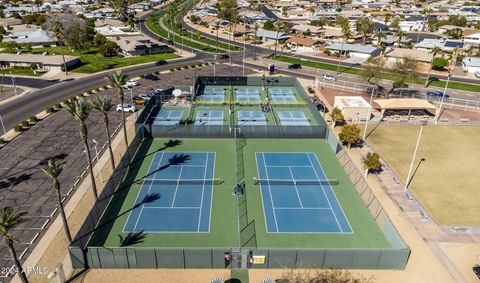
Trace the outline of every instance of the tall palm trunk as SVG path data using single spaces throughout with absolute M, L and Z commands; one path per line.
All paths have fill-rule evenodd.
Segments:
M 109 151 L 111 163 L 112 169 L 115 170 L 115 164 L 113 152 L 111 144 L 111 137 L 109 127 L 109 121 L 108 116 L 105 112 L 104 117 L 104 122 L 106 129 L 107 138 Z
M 4 243 L 8 248 L 11 256 L 14 262 L 14 264 L 16 268 L 18 271 L 18 275 L 22 283 L 27 283 L 29 282 L 24 272 L 22 272 L 22 267 L 20 261 L 19 261 L 13 245 L 13 241 L 11 238 L 5 237 L 4 238 Z
M 98 198 L 97 188 L 96 185 L 94 175 L 93 168 L 91 160 L 91 156 L 89 147 L 88 142 L 88 132 L 85 124 L 81 122 L 80 127 L 80 132 L 85 148 L 87 155 L 87 159 L 89 167 L 90 175 L 90 177 L 92 185 L 93 193 L 96 201 Z
M 218 52 L 219 44 L 219 27 L 217 27 L 216 32 L 216 52 Z
M 61 217 L 63 222 L 63 226 L 65 231 L 65 233 L 70 244 L 72 241 L 72 239 L 66 216 L 63 205 L 60 190 L 60 186 L 58 180 L 54 179 L 53 183 L 55 183 L 53 185 L 56 191 L 58 202 L 58 203 L 60 210 Z
M 63 48 L 63 42 L 60 38 L 59 41 L 59 45 L 62 58 L 65 71 L 65 75 L 68 75 L 68 72 L 65 59 Z
M 121 110 L 122 108 L 121 114 L 122 112 L 122 121 L 124 137 L 125 147 L 126 145 L 126 151 L 128 159 L 130 159 L 130 156 L 128 148 L 128 142 L 126 126 L 126 120 L 124 111 L 123 107 L 124 103 L 124 95 L 122 90 L 119 90 L 120 100 L 122 106 Z
M 256 37 L 257 39 L 257 33 L 258 29 L 255 29 L 254 40 L 254 60 L 256 60 L 256 46 L 257 42 Z

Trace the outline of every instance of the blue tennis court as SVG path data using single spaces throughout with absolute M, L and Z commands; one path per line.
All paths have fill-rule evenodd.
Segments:
M 146 232 L 150 233 L 157 232 L 210 232 L 210 222 L 211 206 L 213 194 L 215 153 L 211 152 L 159 152 L 155 155 L 149 168 L 148 173 L 139 191 L 134 205 L 124 228 L 123 232 Z
M 295 102 L 297 101 L 295 97 L 291 88 L 287 87 L 269 87 L 268 90 L 274 102 Z
M 155 119 L 153 123 L 155 125 L 175 125 L 179 124 L 183 116 L 183 111 L 171 110 L 160 110 Z
M 225 99 L 225 91 L 223 87 L 216 87 L 206 86 L 202 94 L 196 98 L 197 101 L 206 102 L 223 102 Z
M 260 92 L 258 88 L 254 87 L 238 87 L 235 91 L 236 97 L 236 101 L 239 102 L 260 102 Z
M 350 225 L 317 158 L 315 153 L 306 153 L 300 152 L 290 153 L 256 152 L 256 159 L 267 230 L 270 233 L 353 233 Z
M 266 121 L 264 113 L 260 111 L 238 111 L 237 114 L 238 125 L 266 125 Z
M 195 125 L 223 125 L 224 119 L 224 111 L 210 111 L 204 110 L 206 111 L 197 111 L 196 117 L 195 120 Z
M 278 116 L 282 125 L 285 126 L 309 126 L 310 124 L 303 111 L 277 111 Z

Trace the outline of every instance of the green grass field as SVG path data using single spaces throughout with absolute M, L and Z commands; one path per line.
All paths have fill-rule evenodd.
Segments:
M 304 60 L 287 56 L 279 55 L 274 58 L 274 60 L 280 61 L 288 63 L 296 63 L 305 66 L 320 69 L 331 71 L 337 71 L 337 65 L 331 64 L 310 60 Z M 473 84 L 458 82 L 450 81 L 448 87 L 450 89 L 456 89 L 460 90 L 476 92 L 480 92 L 480 84 Z M 344 73 L 356 75 L 360 75 L 362 71 L 360 68 L 349 67 L 339 66 L 339 73 Z M 445 87 L 446 81 L 439 80 L 441 81 L 435 81 L 430 84 L 430 86 Z M 390 74 L 384 73 L 381 79 L 390 80 L 394 80 L 394 76 Z M 421 78 L 417 84 L 425 85 L 426 79 Z
M 168 60 L 180 57 L 172 53 L 167 53 L 129 57 L 105 57 L 97 53 L 96 47 L 84 52 L 72 51 L 69 47 L 64 47 L 64 55 L 78 56 L 80 57 L 81 65 L 70 71 L 80 73 L 95 73 L 101 71 L 133 65 L 145 63 L 154 62 L 161 60 Z M 33 48 L 31 52 L 26 52 L 24 53 L 41 54 L 45 52 L 58 55 L 61 54 L 59 47 L 43 47 L 41 48 Z M 33 75 L 31 70 L 26 73 L 18 73 L 16 74 Z
M 248 139 L 243 150 L 248 220 L 254 220 L 256 233 L 256 244 L 259 248 L 263 247 L 318 248 L 390 248 L 389 244 L 378 227 L 375 223 L 338 162 L 325 140 L 274 140 Z M 333 188 L 336 195 L 349 221 L 354 233 L 350 234 L 287 234 L 267 233 L 263 216 L 263 207 L 260 195 L 260 187 L 253 184 L 253 177 L 257 177 L 255 153 L 260 151 L 309 152 L 315 152 L 319 158 L 329 178 L 337 178 L 341 183 Z M 129 174 L 122 189 L 116 194 L 102 220 L 101 228 L 94 235 L 90 242 L 90 246 L 116 247 L 120 245 L 120 240 L 128 235 L 122 231 L 141 185 L 136 184 L 130 185 L 133 180 L 145 176 L 155 152 L 172 151 L 180 152 L 185 151 L 216 152 L 215 167 L 215 177 L 225 181 L 220 185 L 215 185 L 213 191 L 213 199 L 210 225 L 210 233 L 147 233 L 142 241 L 132 246 L 139 247 L 238 247 L 237 226 L 238 218 L 236 196 L 232 196 L 232 188 L 235 183 L 236 168 L 235 163 L 236 150 L 235 139 L 182 139 L 177 145 L 169 147 L 165 146 L 167 139 L 155 139 L 143 144 L 135 160 L 137 164 Z
M 478 214 L 480 210 L 480 203 L 478 199 L 478 195 L 480 168 L 480 156 L 477 151 L 480 143 L 480 127 L 474 126 L 426 126 L 423 132 L 413 170 L 418 167 L 410 185 L 409 189 L 430 215 L 439 225 L 458 226 L 476 226 L 480 225 Z M 381 125 L 368 135 L 368 140 L 381 157 L 402 181 L 406 180 L 415 145 L 419 132 L 419 126 Z M 421 158 L 426 158 L 419 165 Z

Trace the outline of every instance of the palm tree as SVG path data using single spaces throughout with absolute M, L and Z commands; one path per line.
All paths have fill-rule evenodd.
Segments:
M 24 222 L 22 217 L 25 213 L 19 213 L 11 207 L 0 208 L 0 233 L 3 237 L 3 244 L 7 247 L 14 262 L 14 264 L 17 270 L 21 271 L 22 267 L 18 258 L 15 250 L 13 245 L 14 241 L 13 236 L 10 232 L 11 229 L 20 224 Z M 29 283 L 24 272 L 18 272 L 19 277 L 23 283 Z
M 79 123 L 80 133 L 82 139 L 84 143 L 88 163 L 90 172 L 90 177 L 92 185 L 93 193 L 96 201 L 98 197 L 97 191 L 91 158 L 90 150 L 88 142 L 88 131 L 85 122 L 89 115 L 92 108 L 90 104 L 82 99 L 79 99 L 74 101 L 67 104 L 65 108 Z
M 121 105 L 123 106 L 124 102 L 124 94 L 123 87 L 126 83 L 128 79 L 128 74 L 125 73 L 121 71 L 117 71 L 116 73 L 112 73 L 107 76 L 106 79 L 109 83 L 109 84 L 114 87 L 118 89 L 117 93 L 120 100 Z M 122 119 L 124 138 L 127 153 L 128 155 L 128 143 L 126 127 L 126 123 L 125 114 L 123 108 L 124 107 L 121 107 Z
M 431 52 L 433 56 L 432 55 L 432 60 L 430 61 L 430 65 L 425 86 L 428 86 L 431 73 L 431 70 L 433 65 L 433 61 L 436 57 L 437 54 L 443 53 L 443 49 L 438 46 L 434 46 L 431 50 L 430 52 Z
M 377 38 L 377 46 L 380 46 L 381 44 L 381 40 L 382 38 L 386 38 L 387 36 L 385 32 L 380 30 L 381 31 L 379 31 L 375 33 L 375 37 Z
M 62 57 L 65 74 L 66 75 L 68 75 L 68 72 L 65 59 L 63 48 L 63 42 L 64 30 L 63 25 L 61 22 L 57 21 L 55 21 L 53 25 L 53 32 L 58 41 L 61 54 Z
M 216 33 L 216 52 L 218 52 L 219 39 L 219 35 L 220 21 L 217 20 L 215 23 Z
M 53 187 L 56 191 L 58 204 L 59 207 L 65 233 L 70 244 L 72 241 L 72 239 L 68 224 L 63 205 L 62 200 L 60 189 L 60 184 L 58 178 L 63 169 L 63 165 L 59 160 L 55 159 L 48 160 L 46 166 L 42 170 L 46 175 L 52 179 L 53 183 Z
M 401 41 L 404 36 L 406 36 L 406 33 L 403 31 L 399 29 L 398 30 L 396 34 L 398 37 L 398 43 L 400 46 Z
M 254 60 L 256 60 L 256 51 L 257 37 L 257 33 L 259 28 L 259 24 L 255 22 L 254 27 L 254 33 L 255 31 L 254 36 Z
M 109 121 L 108 112 L 112 109 L 113 105 L 111 101 L 111 100 L 104 96 L 105 97 L 99 97 L 97 100 L 93 101 L 93 107 L 103 115 L 104 122 L 106 130 L 109 151 L 110 155 L 110 159 L 113 171 L 115 168 L 115 164 L 114 157 L 111 144 L 111 137 L 109 127 Z
M 280 21 L 276 21 L 275 24 L 275 29 L 277 33 L 276 35 L 275 42 L 274 54 L 274 58 L 276 58 L 277 52 L 277 50 L 279 38 L 280 33 L 282 29 L 282 23 Z

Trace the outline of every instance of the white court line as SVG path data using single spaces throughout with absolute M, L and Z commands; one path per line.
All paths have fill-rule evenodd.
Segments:
M 133 231 L 137 231 L 137 226 L 142 214 L 143 210 L 145 206 L 144 202 L 143 204 L 142 202 L 142 206 L 133 230 Z M 149 186 L 146 196 L 147 195 L 149 194 L 153 184 L 153 181 Z M 159 164 L 161 164 L 161 162 L 164 156 L 164 152 L 162 152 L 162 153 Z M 155 177 L 158 172 L 157 170 L 153 176 L 155 180 Z M 140 192 L 139 193 L 140 195 Z
M 198 209 L 202 207 L 174 207 L 173 207 L 157 206 L 153 207 L 155 206 L 147 206 L 149 207 L 145 207 L 145 209 L 151 209 L 149 208 L 160 209 L 166 209 L 170 210 L 175 209 Z
M 179 180 L 181 180 L 181 175 L 183 171 L 183 166 L 181 166 L 180 169 L 179 176 L 178 174 L 177 182 L 173 198 L 171 206 L 172 209 L 174 206 L 174 204 L 176 199 L 176 195 L 178 190 L 179 184 Z
M 293 181 L 295 190 L 297 195 L 297 197 L 299 201 L 301 208 L 303 208 L 303 204 L 300 197 L 295 181 L 293 174 L 293 173 L 290 166 L 289 167 L 288 166 L 289 170 L 289 171 Z
M 275 222 L 276 230 L 278 232 L 279 232 L 275 209 L 273 202 L 273 198 L 272 196 L 270 184 L 268 184 L 268 186 L 270 197 L 272 208 L 272 210 Z M 265 173 L 268 181 L 269 178 L 268 175 L 268 172 L 265 159 L 265 153 L 262 152 L 264 166 L 265 170 Z
M 296 207 L 298 208 L 290 207 L 276 207 L 275 210 L 332 210 L 329 208 L 318 208 L 320 207 L 314 208 L 315 207 L 309 208 L 300 208 Z
M 207 169 L 208 167 L 208 160 L 209 154 L 207 151 L 206 158 L 204 172 L 204 179 L 202 187 L 202 191 L 200 204 L 200 208 L 197 225 L 197 232 L 199 232 L 200 225 L 202 213 L 203 207 L 203 202 L 205 185 Z
M 312 167 L 314 171 L 318 181 L 320 182 L 320 186 L 323 193 L 334 216 L 337 223 L 337 225 L 341 232 L 343 232 L 343 231 L 340 225 L 336 215 L 330 202 L 330 201 L 327 196 L 324 190 L 319 177 L 311 159 L 309 154 L 307 152 L 306 154 Z M 324 172 L 323 171 L 325 178 L 326 177 Z M 322 172 L 323 170 L 322 168 Z

